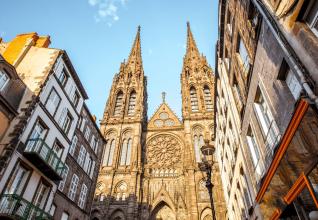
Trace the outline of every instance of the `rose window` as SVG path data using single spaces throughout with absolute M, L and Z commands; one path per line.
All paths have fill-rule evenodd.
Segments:
M 181 157 L 181 146 L 177 139 L 174 137 L 170 135 L 162 135 L 155 137 L 148 142 L 147 147 L 147 160 L 148 164 L 154 165 L 158 165 L 159 167 L 172 165 L 180 161 Z

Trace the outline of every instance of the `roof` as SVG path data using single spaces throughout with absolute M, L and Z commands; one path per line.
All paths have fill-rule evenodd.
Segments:
M 65 50 L 62 50 L 63 57 L 65 62 L 70 70 L 71 74 L 79 89 L 81 93 L 84 98 L 84 99 L 88 99 L 88 96 L 83 85 L 80 80 L 76 71 L 67 53 Z

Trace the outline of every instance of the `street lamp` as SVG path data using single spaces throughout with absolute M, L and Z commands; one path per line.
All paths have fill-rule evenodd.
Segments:
M 207 176 L 206 183 L 205 183 L 209 193 L 211 205 L 212 213 L 212 219 L 215 220 L 216 220 L 215 215 L 214 203 L 213 198 L 213 185 L 211 181 L 212 173 L 212 168 L 214 163 L 213 159 L 213 155 L 215 151 L 215 147 L 214 146 L 210 144 L 208 139 L 204 140 L 205 143 L 206 144 L 201 147 L 202 156 L 203 154 L 201 170 L 203 170 L 206 174 Z

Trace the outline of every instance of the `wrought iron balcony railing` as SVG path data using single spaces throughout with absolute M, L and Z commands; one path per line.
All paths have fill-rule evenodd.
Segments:
M 41 208 L 34 205 L 20 196 L 16 194 L 5 194 L 1 196 L 0 205 L 0 216 L 4 217 L 5 216 L 9 218 L 21 220 L 27 220 L 31 219 L 38 220 L 49 220 L 53 219 L 52 216 L 47 213 L 42 209 Z
M 43 139 L 29 139 L 25 148 L 24 153 L 25 157 L 26 157 L 46 175 L 51 179 L 54 180 L 61 180 L 62 178 L 62 174 L 65 167 L 65 165 L 61 159 L 52 148 L 51 148 L 45 143 Z

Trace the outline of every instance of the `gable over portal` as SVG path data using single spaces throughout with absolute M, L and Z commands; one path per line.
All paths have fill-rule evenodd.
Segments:
M 157 129 L 162 129 L 160 130 L 168 129 L 172 129 L 181 128 L 182 126 L 182 124 L 179 119 L 176 115 L 171 109 L 164 101 L 159 107 L 158 109 L 151 118 L 148 123 L 148 127 L 147 125 L 148 130 Z

